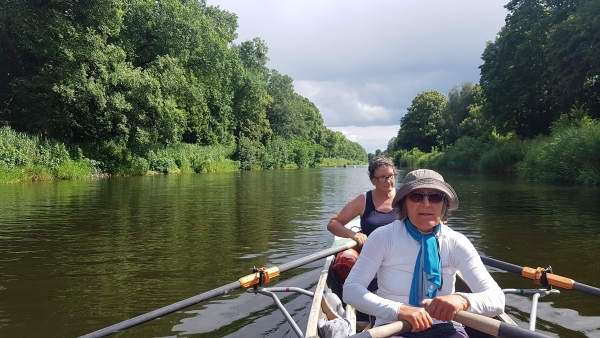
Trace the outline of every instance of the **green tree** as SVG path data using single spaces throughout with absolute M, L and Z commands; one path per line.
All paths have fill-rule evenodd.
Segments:
M 549 42 L 547 48 L 547 54 L 551 68 L 551 79 L 553 90 L 557 97 L 561 113 L 567 113 L 575 106 L 589 110 L 592 117 L 600 118 L 600 33 L 600 22 L 598 18 L 600 14 L 600 1 L 581 1 L 576 3 L 575 9 L 565 20 L 559 23 L 551 30 Z
M 291 78 L 266 67 L 268 46 L 258 38 L 236 45 L 237 15 L 207 5 L 205 0 L 134 0 L 56 1 L 12 0 L 0 2 L 0 120 L 8 120 L 13 129 L 60 140 L 73 147 L 79 146 L 103 162 L 106 170 L 113 173 L 126 171 L 128 165 L 143 162 L 160 171 L 170 171 L 177 163 L 162 155 L 160 150 L 183 142 L 204 145 L 224 145 L 229 149 L 234 149 L 244 168 L 253 168 L 259 163 L 268 167 L 285 166 L 294 148 L 297 163 L 313 165 L 327 154 L 350 159 L 366 157 L 366 152 L 357 144 L 326 129 L 317 107 L 294 91 Z M 269 160 L 264 154 L 267 150 L 274 153 Z
M 447 104 L 442 112 L 442 117 L 444 125 L 443 139 L 445 145 L 454 144 L 459 137 L 458 127 L 465 119 L 469 117 L 469 108 L 474 102 L 474 92 L 476 85 L 467 81 L 459 86 L 455 86 L 449 91 Z
M 397 150 L 397 138 L 398 137 L 394 136 L 388 142 L 385 152 L 386 153 L 391 156 L 392 153 Z
M 481 67 L 481 76 L 480 83 L 483 89 L 488 106 L 484 111 L 486 118 L 490 120 L 500 132 L 516 131 L 517 135 L 530 138 L 540 134 L 548 133 L 550 124 L 559 114 L 556 103 L 556 94 L 551 83 L 551 65 L 547 57 L 548 46 L 550 41 L 549 34 L 556 23 L 566 19 L 577 1 L 550 1 L 512 0 L 506 6 L 509 12 L 505 25 L 494 42 L 488 43 L 482 56 L 484 63 Z
M 443 125 L 442 116 L 442 112 L 446 105 L 446 97 L 442 94 L 436 91 L 426 91 L 417 95 L 412 101 L 412 105 L 409 107 L 407 112 L 400 121 L 400 128 L 397 138 L 398 149 L 410 150 L 416 147 L 423 152 L 431 151 L 432 147 L 437 147 L 443 144 L 441 138 Z
M 267 118 L 267 106 L 274 100 L 269 95 L 267 89 L 267 84 L 268 68 L 266 68 L 267 56 L 268 48 L 263 40 L 256 38 L 251 41 L 245 41 L 237 48 L 239 58 L 243 66 L 238 73 L 235 89 L 233 112 L 235 119 L 235 129 L 234 133 L 236 137 L 244 136 L 255 142 L 264 141 L 272 134 L 271 126 Z
M 460 138 L 467 137 L 478 138 L 489 134 L 493 131 L 493 127 L 490 121 L 486 119 L 483 110 L 488 107 L 485 103 L 485 98 L 481 87 L 477 83 L 471 92 L 471 104 L 466 107 L 468 116 L 461 121 L 456 128 L 458 137 Z

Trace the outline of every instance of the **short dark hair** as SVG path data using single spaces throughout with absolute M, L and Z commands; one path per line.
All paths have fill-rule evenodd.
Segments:
M 384 156 L 379 155 L 381 156 L 376 156 L 372 158 L 369 162 L 368 169 L 369 176 L 370 178 L 374 178 L 375 171 L 380 167 L 387 166 L 392 167 L 394 171 L 394 174 L 396 174 L 396 170 L 394 164 L 392 160 Z
M 406 196 L 401 199 L 401 200 L 397 202 L 398 210 L 398 220 L 403 220 L 408 217 L 407 216 Z M 442 209 L 441 222 L 446 223 L 448 220 L 450 216 L 449 207 L 449 201 L 446 199 Z

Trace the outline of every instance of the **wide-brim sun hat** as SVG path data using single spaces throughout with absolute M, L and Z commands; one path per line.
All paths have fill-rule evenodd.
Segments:
M 443 177 L 438 173 L 432 170 L 426 169 L 418 169 L 408 173 L 404 179 L 403 184 L 396 194 L 392 203 L 392 207 L 398 207 L 399 202 L 409 193 L 417 189 L 434 189 L 445 193 L 449 211 L 456 210 L 460 204 L 456 193 L 450 185 L 444 181 Z

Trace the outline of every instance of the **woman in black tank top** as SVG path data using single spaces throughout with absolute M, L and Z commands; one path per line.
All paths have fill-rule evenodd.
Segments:
M 368 235 L 378 227 L 391 223 L 397 218 L 397 209 L 391 207 L 396 191 L 395 185 L 396 175 L 396 170 L 393 163 L 389 158 L 382 156 L 375 156 L 369 163 L 368 171 L 370 179 L 375 188 L 363 194 L 358 195 L 346 204 L 328 223 L 327 228 L 330 232 L 337 236 L 347 238 L 351 238 L 356 241 L 358 245 L 363 245 Z M 357 216 L 361 216 L 361 232 L 356 232 L 344 226 Z

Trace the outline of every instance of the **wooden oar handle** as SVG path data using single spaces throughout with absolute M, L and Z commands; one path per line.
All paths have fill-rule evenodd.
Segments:
M 547 281 L 549 285 L 555 286 L 566 289 L 572 289 L 575 282 L 574 280 L 564 277 L 550 273 L 546 273 Z M 533 280 L 537 285 L 542 285 L 541 281 L 543 268 L 539 268 L 535 269 L 528 267 L 523 267 L 522 272 L 522 276 Z
M 385 338 L 390 337 L 406 332 L 410 331 L 413 327 L 407 322 L 403 320 L 399 321 L 369 329 L 356 334 L 347 338 Z
M 499 321 L 488 317 L 464 311 L 459 311 L 454 317 L 454 321 L 495 337 L 516 338 L 548 338 L 549 336 L 505 323 Z M 412 329 L 411 325 L 405 321 L 399 321 L 370 329 L 349 337 L 350 338 L 386 338 L 406 332 Z

